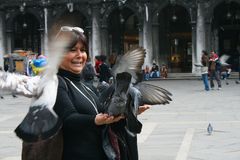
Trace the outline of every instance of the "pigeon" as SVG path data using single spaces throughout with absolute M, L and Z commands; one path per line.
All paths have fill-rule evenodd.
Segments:
M 123 73 L 118 73 L 116 76 L 116 81 L 114 90 L 116 91 L 112 94 L 114 94 L 111 99 L 111 101 L 108 107 L 108 111 L 107 111 L 109 115 L 114 115 L 116 116 L 121 114 L 125 112 L 125 108 L 127 101 L 128 90 L 129 88 L 132 76 L 127 72 L 121 72 Z
M 229 64 L 225 62 L 227 62 L 227 60 L 231 57 L 229 55 L 223 54 L 222 57 L 221 55 L 219 59 L 221 66 L 229 66 Z
M 208 127 L 207 128 L 208 135 L 211 135 L 213 131 L 213 128 L 211 124 L 209 123 Z
M 129 129 L 135 132 L 133 133 L 140 132 L 140 128 L 136 130 L 136 125 L 141 127 L 141 125 L 136 118 L 138 107 L 145 104 L 153 105 L 162 104 L 168 104 L 172 99 L 169 97 L 173 95 L 168 91 L 158 86 L 142 82 L 142 66 L 144 62 L 145 54 L 145 50 L 141 47 L 129 51 L 120 57 L 117 58 L 117 61 L 112 70 L 113 80 L 113 84 L 106 89 L 100 93 L 100 101 L 106 109 L 105 109 L 108 114 L 115 116 L 122 115 L 126 115 L 126 121 L 129 122 L 129 126 L 134 126 Z M 133 122 L 137 122 L 133 124 Z
M 40 76 L 30 77 L 13 73 L 4 72 L 0 72 L 0 88 L 5 89 L 9 89 L 23 95 L 31 98 L 31 102 L 29 110 L 23 121 L 19 124 L 15 130 L 16 135 L 24 141 L 29 143 L 47 139 L 50 138 L 56 134 L 58 130 L 60 130 L 62 124 L 60 122 L 57 115 L 53 109 L 56 99 L 58 83 L 57 71 L 65 52 L 66 52 L 66 47 L 72 42 L 69 36 L 61 36 L 60 31 L 72 31 L 77 28 L 63 26 L 60 30 L 57 35 L 52 41 L 49 46 L 48 64 Z

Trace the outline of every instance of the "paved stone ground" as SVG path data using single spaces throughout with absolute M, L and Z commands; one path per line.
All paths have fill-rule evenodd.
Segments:
M 150 81 L 146 82 L 161 86 L 171 92 L 173 101 L 169 104 L 164 106 L 152 106 L 152 108 L 138 117 L 143 124 L 143 128 L 142 132 L 138 137 L 140 160 L 227 160 L 240 160 L 240 84 L 235 84 L 234 80 L 229 80 L 230 84 L 228 85 L 223 84 L 222 90 L 218 90 L 204 91 L 202 81 L 198 80 L 161 80 L 157 81 Z M 13 130 L 22 119 L 27 111 L 30 100 L 23 97 L 13 98 L 9 95 L 5 95 L 5 99 L 0 100 L 0 160 L 20 160 L 21 148 L 21 141 L 14 135 Z M 207 132 L 207 127 L 210 122 L 214 128 L 211 136 Z

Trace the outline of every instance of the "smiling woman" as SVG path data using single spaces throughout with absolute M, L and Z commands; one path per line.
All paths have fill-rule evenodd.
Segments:
M 81 81 L 81 74 L 88 58 L 88 49 L 87 40 L 81 28 L 75 27 L 63 26 L 55 37 L 55 41 L 67 40 L 71 42 L 65 47 L 65 52 L 58 70 L 58 85 L 56 101 L 53 109 L 57 114 L 62 125 L 62 129 L 56 136 L 45 141 L 41 141 L 30 144 L 24 143 L 23 148 L 23 160 L 27 160 L 31 159 L 38 160 L 79 160 L 77 159 L 86 160 L 106 160 L 107 156 L 103 148 L 102 130 L 106 124 L 110 124 L 118 121 L 123 118 L 122 116 L 114 117 L 103 113 L 104 109 L 99 100 L 96 94 Z
M 64 59 L 61 64 L 60 67 L 62 69 L 64 69 L 71 72 L 78 74 L 80 74 L 82 70 L 85 65 L 87 58 L 86 47 L 80 42 L 78 42 L 64 57 Z

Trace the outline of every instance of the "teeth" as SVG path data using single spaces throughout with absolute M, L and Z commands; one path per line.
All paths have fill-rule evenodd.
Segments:
M 82 62 L 71 62 L 74 64 L 82 64 Z

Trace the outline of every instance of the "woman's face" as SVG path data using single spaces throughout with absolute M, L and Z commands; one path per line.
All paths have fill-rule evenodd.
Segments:
M 81 42 L 78 42 L 71 50 L 66 53 L 60 66 L 60 68 L 71 72 L 77 74 L 81 73 L 81 72 L 85 65 L 87 58 L 86 48 L 85 48 Z

